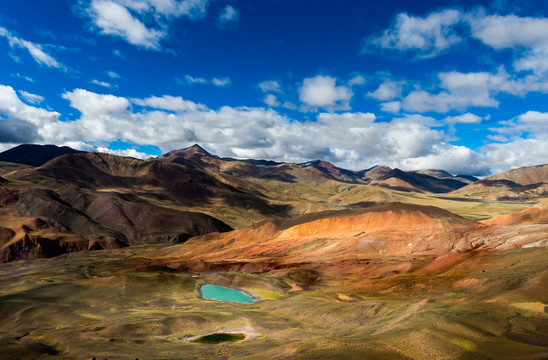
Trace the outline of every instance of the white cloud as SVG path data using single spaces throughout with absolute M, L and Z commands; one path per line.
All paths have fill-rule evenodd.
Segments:
M 513 137 L 520 137 L 524 134 L 529 134 L 529 137 L 534 137 L 539 139 L 548 138 L 548 113 L 544 113 L 536 111 L 527 111 L 527 112 L 509 121 L 503 121 L 499 122 L 499 127 L 489 129 L 500 134 L 507 134 Z
M 42 126 L 57 121 L 60 115 L 58 112 L 53 112 L 27 105 L 21 101 L 12 87 L 3 85 L 0 85 L 0 114 L 5 114 L 17 120 L 24 121 L 37 126 Z
M 198 19 L 202 18 L 206 15 L 209 2 L 209 0 L 183 0 L 177 4 L 177 10 L 176 15 L 185 15 L 193 19 Z M 163 2 L 163 0 L 159 0 L 155 2 Z
M 115 2 L 102 0 L 92 0 L 88 12 L 94 23 L 100 30 L 102 34 L 112 35 L 123 38 L 132 44 L 151 49 L 159 49 L 159 43 L 160 39 L 166 36 L 165 32 L 147 27 L 138 19 L 133 16 L 127 8 Z
M 454 124 L 458 123 L 463 124 L 476 124 L 480 123 L 483 119 L 483 118 L 471 113 L 466 113 L 456 116 L 448 117 L 444 119 L 444 121 L 450 124 Z
M 264 92 L 276 92 L 280 93 L 282 92 L 280 84 L 276 81 L 265 81 L 258 84 L 259 88 Z
M 194 77 L 189 75 L 185 75 L 184 80 L 183 82 L 189 84 L 204 84 L 208 83 L 208 80 L 204 79 L 206 78 L 198 77 Z
M 402 105 L 401 101 L 391 101 L 389 102 L 381 103 L 381 110 L 385 112 L 392 113 L 396 113 L 400 112 Z
M 221 12 L 218 17 L 217 22 L 218 26 L 222 28 L 225 28 L 238 25 L 239 19 L 239 10 L 230 5 L 226 5 Z
M 171 0 L 81 0 L 88 16 L 90 17 L 95 27 L 103 34 L 119 37 L 134 45 L 156 50 L 160 49 L 160 41 L 167 36 L 168 24 L 170 20 L 183 16 L 195 20 L 203 18 L 207 12 L 209 0 L 185 0 L 181 1 Z
M 201 77 L 197 77 L 189 75 L 185 75 L 183 79 L 177 78 L 176 80 L 178 84 L 183 85 L 193 85 L 197 84 L 206 85 L 211 85 L 219 87 L 225 87 L 231 85 L 231 81 L 228 77 L 219 78 L 221 77 L 216 77 L 208 79 Z
M 350 88 L 346 86 L 336 86 L 336 78 L 327 76 L 318 75 L 312 78 L 305 78 L 300 88 L 299 87 L 300 100 L 307 105 L 314 108 L 322 108 L 329 111 L 340 110 L 349 110 L 349 102 L 351 99 L 353 94 Z
M 294 104 L 288 101 L 287 101 L 283 103 L 282 106 L 283 107 L 287 109 L 295 110 L 299 109 L 297 108 L 299 107 Z
M 267 94 L 263 100 L 264 103 L 271 107 L 276 107 L 280 106 L 280 103 L 278 101 L 276 96 L 272 94 Z
M 70 105 L 81 112 L 83 117 L 88 117 L 93 118 L 97 113 L 97 116 L 112 114 L 118 114 L 126 112 L 130 105 L 130 101 L 124 98 L 111 95 L 100 94 L 81 89 L 76 89 L 71 92 L 67 92 L 62 95 L 63 98 L 70 101 Z
M 181 1 L 173 0 L 114 0 L 121 4 L 139 13 L 153 13 L 165 16 L 187 16 L 194 19 L 201 18 L 206 14 L 209 1 L 207 0 L 185 0 Z
M 548 73 L 548 47 L 542 47 L 540 48 L 534 49 L 525 53 L 523 57 L 519 59 L 514 62 L 514 68 L 519 71 L 531 71 L 537 75 L 545 78 Z
M 15 36 L 5 28 L 0 27 L 0 36 L 5 37 L 8 41 L 11 48 L 19 47 L 18 48 L 26 49 L 36 62 L 51 67 L 62 69 L 65 67 L 43 50 L 41 45 L 33 43 Z
M 59 113 L 50 111 L 25 104 L 19 98 L 15 90 L 11 86 L 0 85 L 0 115 L 4 115 L 0 119 L 0 143 L 41 142 L 44 138 L 43 130 L 52 124 L 58 123 Z
M 225 87 L 231 85 L 231 80 L 228 78 L 213 78 L 211 81 L 213 85 L 220 87 Z
M 458 43 L 462 40 L 453 27 L 461 21 L 462 15 L 458 10 L 447 9 L 442 11 L 433 13 L 423 18 L 413 16 L 403 13 L 397 15 L 395 22 L 392 28 L 386 29 L 380 37 L 372 40 L 372 43 L 385 49 L 390 49 L 404 51 L 413 51 L 417 53 L 419 57 L 430 57 L 436 55 L 445 50 Z
M 360 85 L 364 85 L 367 81 L 365 77 L 361 75 L 357 75 L 355 76 L 347 82 L 347 85 L 351 87 L 353 86 Z
M 110 71 L 107 73 L 110 78 L 115 79 L 120 78 L 120 75 L 113 71 Z
M 522 97 L 532 92 L 548 93 L 548 82 L 542 77 L 531 75 L 523 77 L 510 76 L 501 66 L 496 73 L 480 72 L 463 73 L 455 71 L 438 74 L 441 90 L 437 93 L 432 93 L 421 90 L 414 90 L 402 99 L 402 107 L 405 111 L 416 112 L 425 112 L 432 111 L 440 113 L 445 113 L 452 110 L 464 111 L 471 107 L 498 107 L 499 103 L 495 96 L 503 93 Z
M 508 49 L 518 49 L 525 50 L 514 63 L 515 69 L 519 71 L 533 71 L 536 75 L 545 76 L 548 72 L 548 18 L 519 17 L 515 15 L 486 15 L 481 12 L 468 16 L 468 22 L 471 26 L 472 36 L 497 50 Z
M 27 76 L 24 76 L 18 73 L 14 74 L 12 74 L 12 76 L 22 79 L 23 79 L 32 83 L 36 82 L 31 78 Z
M 450 145 L 444 132 L 433 128 L 438 125 L 435 119 L 418 115 L 409 115 L 378 121 L 373 113 L 319 113 L 315 120 L 297 121 L 270 109 L 245 107 L 222 107 L 216 110 L 210 109 L 204 105 L 172 96 L 152 96 L 142 99 L 131 99 L 79 89 L 64 93 L 62 97 L 70 102 L 70 106 L 82 113 L 78 118 L 68 121 L 59 121 L 60 114 L 24 104 L 11 87 L 2 86 L 0 90 L 0 114 L 8 114 L 8 119 L 0 119 L 0 143 L 35 142 L 65 144 L 88 150 L 90 145 L 101 151 L 143 158 L 147 156 L 133 149 L 131 145 L 156 145 L 164 152 L 199 143 L 221 156 L 271 159 L 281 161 L 301 162 L 320 158 L 348 168 L 361 169 L 380 164 L 406 169 L 421 168 L 442 168 L 454 173 L 484 173 L 486 168 L 480 155 L 469 149 Z M 129 144 L 128 149 L 118 150 L 109 149 L 108 144 L 115 141 L 121 141 Z M 533 114 L 523 115 L 523 122 L 534 123 Z
M 548 157 L 548 142 L 546 139 L 530 138 L 520 138 L 513 141 L 504 143 L 494 143 L 486 145 L 480 150 L 485 153 L 485 160 L 491 164 L 496 173 L 502 171 L 512 168 L 545 164 Z
M 544 47 L 548 46 L 548 18 L 519 17 L 515 15 L 505 15 L 507 16 L 495 15 L 485 16 L 482 14 L 474 16 L 469 16 L 468 21 L 471 27 L 472 35 L 486 44 L 498 50 L 509 48 L 523 47 L 532 48 Z
M 548 113 L 544 113 L 536 111 L 528 111 L 511 120 L 499 122 L 498 127 L 488 129 L 498 134 L 491 136 L 491 139 L 502 143 L 493 143 L 486 145 L 481 149 L 485 154 L 487 161 L 493 164 L 496 171 L 505 170 L 509 168 L 542 164 L 547 163 L 548 153 Z
M 510 94 L 523 96 L 529 91 L 543 91 L 543 85 L 534 81 L 529 78 L 518 80 L 511 79 L 509 75 L 500 68 L 498 72 L 493 74 L 486 72 L 461 73 L 456 71 L 439 74 L 440 86 L 444 90 L 435 94 L 421 90 L 412 90 L 402 101 L 402 108 L 407 111 L 414 112 L 425 112 L 432 111 L 440 113 L 445 113 L 454 109 L 461 111 L 465 111 L 468 107 L 498 107 L 499 101 L 495 99 L 496 95 L 502 92 Z
M 386 101 L 395 99 L 401 97 L 402 91 L 402 82 L 399 82 L 390 80 L 386 80 L 373 92 L 368 92 L 366 95 L 380 101 Z
M 485 175 L 489 173 L 491 164 L 484 159 L 481 154 L 463 146 L 455 146 L 448 144 L 434 144 L 432 153 L 427 155 L 414 158 L 406 159 L 402 161 L 402 168 L 410 170 L 423 169 L 442 169 L 454 175 Z
M 112 84 L 95 79 L 90 82 L 93 83 L 93 84 L 107 88 L 113 87 L 112 86 Z
M 152 96 L 148 98 L 144 99 L 131 99 L 132 103 L 145 107 L 150 107 L 156 109 L 160 109 L 164 110 L 180 112 L 197 111 L 204 111 L 208 108 L 204 105 L 195 103 L 191 101 L 185 100 L 180 97 L 177 97 L 165 95 L 161 97 Z
M 44 101 L 44 97 L 39 95 L 34 94 L 24 91 L 21 90 L 17 92 L 29 103 L 34 104 L 36 105 Z

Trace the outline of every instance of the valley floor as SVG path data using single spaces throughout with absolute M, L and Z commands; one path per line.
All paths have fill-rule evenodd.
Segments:
M 536 247 L 497 251 L 455 253 L 435 259 L 431 256 L 377 258 L 351 263 L 305 264 L 275 268 L 262 267 L 260 272 L 232 272 L 220 263 L 216 272 L 174 270 L 157 255 L 164 249 L 156 247 L 131 247 L 122 249 L 73 253 L 55 258 L 17 261 L 0 265 L 0 359 L 234 359 L 471 359 L 547 359 L 548 353 L 548 247 Z M 243 289 L 262 299 L 249 304 L 216 302 L 199 299 L 198 286 L 205 283 Z M 234 343 L 210 344 L 189 343 L 185 339 L 215 332 L 235 332 L 247 334 L 246 340 Z M 411 271 L 377 273 L 363 270 L 380 262 L 397 264 L 414 263 Z

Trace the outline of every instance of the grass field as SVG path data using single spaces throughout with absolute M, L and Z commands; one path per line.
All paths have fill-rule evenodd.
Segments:
M 135 359 L 242 359 L 287 358 L 308 359 L 329 358 L 365 359 L 543 359 L 548 357 L 548 248 L 536 248 L 480 253 L 439 272 L 428 271 L 432 258 L 418 258 L 416 270 L 402 275 L 395 274 L 379 278 L 365 278 L 339 275 L 352 272 L 360 264 L 320 266 L 310 269 L 283 269 L 261 274 L 221 272 L 209 273 L 193 273 L 173 271 L 154 258 L 156 248 L 139 247 L 116 250 L 75 253 L 56 258 L 19 261 L 0 265 L 0 343 L 2 359 Z M 197 287 L 204 283 L 240 288 L 260 296 L 262 300 L 248 304 L 229 303 L 200 300 Z M 233 343 L 209 344 L 191 343 L 183 339 L 218 333 L 246 333 L 246 340 Z M 312 283 L 300 272 L 312 271 L 320 275 Z

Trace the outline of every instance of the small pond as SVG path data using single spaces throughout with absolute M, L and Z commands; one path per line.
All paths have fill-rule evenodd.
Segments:
M 258 298 L 249 293 L 240 290 L 219 286 L 208 284 L 204 284 L 199 287 L 199 292 L 202 298 L 208 300 L 212 300 L 228 302 L 250 303 L 258 299 Z
M 244 340 L 246 337 L 246 335 L 242 333 L 215 333 L 196 338 L 189 341 L 194 343 L 211 344 L 218 344 L 224 342 L 238 342 Z

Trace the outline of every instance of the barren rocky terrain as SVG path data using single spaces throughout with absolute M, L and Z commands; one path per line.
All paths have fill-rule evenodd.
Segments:
M 548 359 L 548 209 L 541 190 L 548 184 L 546 166 L 519 169 L 480 180 L 433 170 L 406 172 L 379 166 L 361 171 L 344 170 L 325 162 L 294 164 L 220 158 L 196 146 L 144 161 L 96 153 L 68 153 L 37 166 L 8 162 L 0 163 L 0 274 L 0 359 L 136 359 L 264 359 L 335 359 Z M 212 284 L 246 291 L 259 299 L 249 304 L 206 300 L 200 297 L 199 286 Z M 238 334 L 240 341 L 211 344 L 188 341 L 215 333 Z

